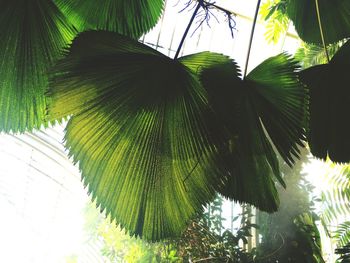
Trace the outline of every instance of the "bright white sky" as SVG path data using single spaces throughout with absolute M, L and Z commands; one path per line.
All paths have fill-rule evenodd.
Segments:
M 44 131 L 48 134 L 40 132 L 35 135 L 0 135 L 0 206 L 2 213 L 0 220 L 0 261 L 10 263 L 48 263 L 65 262 L 65 255 L 82 252 L 83 238 L 82 228 L 83 220 L 81 211 L 88 198 L 79 180 L 80 176 L 78 171 L 65 156 L 61 143 L 63 136 L 62 126 Z M 217 14 L 220 24 L 216 22 L 214 16 L 210 21 L 211 29 L 205 24 L 186 40 L 182 55 L 208 50 L 225 54 L 235 59 L 242 68 L 244 67 L 252 21 L 244 18 L 236 17 L 236 30 L 232 39 L 223 15 Z M 178 13 L 187 1 L 183 0 L 176 5 L 177 0 L 168 0 L 166 14 L 160 24 L 143 38 L 145 42 L 159 45 L 159 51 L 173 57 L 178 44 L 192 13 L 188 10 Z M 264 40 L 264 25 L 258 24 L 252 49 L 249 67 L 251 69 L 267 58 L 283 51 L 294 53 L 299 43 L 296 39 L 287 37 L 276 45 L 270 45 Z M 216 4 L 224 6 L 228 9 L 249 17 L 253 17 L 256 5 L 256 0 L 237 0 L 233 1 L 217 0 Z M 310 174 L 319 170 L 319 165 L 314 164 L 309 170 Z M 224 216 L 230 217 L 230 209 L 224 210 Z M 315 175 L 313 182 L 320 182 Z M 195 24 L 190 33 L 194 32 Z

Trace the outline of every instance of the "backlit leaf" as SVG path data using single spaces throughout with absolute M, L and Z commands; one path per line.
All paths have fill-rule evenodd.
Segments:
M 80 34 L 74 41 L 66 57 L 56 67 L 52 80 L 50 92 L 52 103 L 49 108 L 49 113 L 52 118 L 60 118 L 67 115 L 72 115 L 66 130 L 66 145 L 75 162 L 79 163 L 84 183 L 99 205 L 114 219 L 133 234 L 139 235 L 148 240 L 157 240 L 178 235 L 186 228 L 186 223 L 202 210 L 203 205 L 214 197 L 214 188 L 219 183 L 216 173 L 205 173 L 204 168 L 210 165 L 210 157 L 215 151 L 214 145 L 218 145 L 218 135 L 214 134 L 207 123 L 216 121 L 207 105 L 207 95 L 193 72 L 178 61 L 173 60 L 146 46 L 116 33 L 101 31 L 91 31 Z
M 336 42 L 350 36 L 350 1 L 344 0 L 318 0 L 321 22 L 324 36 L 326 44 L 328 44 Z M 315 0 L 311 0 L 307 1 L 303 0 L 287 0 L 287 13 L 291 20 L 292 20 L 300 38 L 306 42 L 317 44 L 322 44 L 321 36 L 319 26 L 316 9 Z
M 247 81 L 249 86 L 252 90 L 252 98 L 259 116 L 271 140 L 281 156 L 287 164 L 291 166 L 294 162 L 293 157 L 299 157 L 299 151 L 298 146 L 303 146 L 303 140 L 305 140 L 305 132 L 307 99 L 307 94 L 306 90 L 298 79 L 297 73 L 298 67 L 297 62 L 284 53 L 273 57 L 266 60 L 248 74 Z
M 74 32 L 56 6 L 51 0 L 5 0 L 1 2 L 0 29 L 1 34 L 0 49 L 0 130 L 5 131 L 21 132 L 40 127 L 44 122 L 46 107 L 46 99 L 44 94 L 48 84 L 47 71 L 53 63 L 60 55 L 61 49 L 67 45 L 74 36 Z
M 92 29 L 106 30 L 120 33 L 132 37 L 138 38 L 144 33 L 148 32 L 157 22 L 162 12 L 165 0 L 101 0 L 97 1 L 93 0 L 56 0 L 56 1 L 61 9 L 75 26 L 81 31 Z

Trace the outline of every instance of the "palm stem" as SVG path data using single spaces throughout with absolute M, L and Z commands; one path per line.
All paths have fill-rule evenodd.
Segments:
M 181 40 L 175 55 L 174 59 L 177 59 L 178 57 L 185 40 L 188 34 L 190 28 L 200 8 L 202 4 L 203 0 L 199 0 L 197 5 L 187 27 Z
M 246 77 L 248 66 L 251 50 L 253 39 L 255 29 L 257 21 L 258 14 L 261 2 L 261 0 L 258 0 L 257 5 L 253 22 L 250 38 L 249 43 L 247 55 L 246 60 L 244 72 L 243 77 L 244 78 Z
M 319 5 L 318 0 L 315 0 L 316 9 L 318 21 L 321 37 L 322 42 L 324 50 L 327 60 L 328 64 L 330 60 L 328 52 L 325 41 L 323 30 L 320 14 Z

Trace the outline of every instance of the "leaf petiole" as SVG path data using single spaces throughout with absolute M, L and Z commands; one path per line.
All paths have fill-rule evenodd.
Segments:
M 188 34 L 190 28 L 200 8 L 203 4 L 203 0 L 199 0 L 197 5 L 189 22 L 182 38 L 179 45 L 174 58 L 176 60 L 178 57 L 183 45 L 186 38 Z

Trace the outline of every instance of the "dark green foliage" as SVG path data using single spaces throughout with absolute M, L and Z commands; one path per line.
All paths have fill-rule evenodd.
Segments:
M 334 43 L 350 36 L 350 1 L 344 0 L 318 0 L 320 14 L 324 37 L 326 44 Z M 287 13 L 290 19 L 292 20 L 300 38 L 306 42 L 316 44 L 322 44 L 316 9 L 315 0 L 286 0 L 287 4 Z
M 240 77 L 240 72 L 236 64 L 230 60 L 224 61 L 216 60 L 210 68 L 199 67 L 197 71 L 206 91 L 208 92 L 209 102 L 217 114 L 219 119 L 225 124 L 225 133 L 227 133 L 227 143 L 219 149 L 219 153 L 216 157 L 217 166 L 224 169 L 223 173 L 226 177 L 226 181 L 223 187 L 219 188 L 219 192 L 225 196 L 238 201 L 252 204 L 263 210 L 270 211 L 274 211 L 277 209 L 278 201 L 274 184 L 271 178 L 273 176 L 269 162 L 271 162 L 265 154 L 263 147 L 271 147 L 266 142 L 266 138 L 256 114 L 251 107 L 245 87 Z M 184 64 L 194 69 L 187 60 L 191 60 L 192 56 L 183 58 Z M 275 158 L 273 150 L 269 148 L 271 156 L 271 158 Z M 276 174 L 279 174 L 278 167 L 275 167 Z M 202 56 L 205 54 L 198 54 Z
M 0 131 L 23 132 L 34 128 L 38 128 L 45 123 L 46 103 L 47 99 L 44 95 L 48 85 L 48 69 L 52 66 L 54 61 L 61 55 L 61 51 L 74 37 L 75 32 L 55 5 L 51 0 L 1 0 L 0 30 L 1 34 L 0 49 Z
M 265 211 L 276 211 L 278 204 L 278 198 L 273 179 L 274 176 L 284 185 L 280 175 L 277 159 L 271 144 L 265 133 L 264 128 L 279 152 L 290 165 L 294 162 L 292 156 L 298 156 L 297 145 L 301 145 L 304 138 L 305 105 L 307 100 L 306 92 L 298 80 L 296 74 L 298 67 L 295 62 L 285 54 L 278 55 L 265 61 L 250 73 L 244 81 L 240 77 L 240 71 L 237 65 L 229 60 L 217 60 L 208 67 L 191 64 L 190 59 L 195 56 L 197 61 L 198 56 L 204 58 L 210 54 L 201 53 L 181 59 L 187 66 L 197 71 L 209 97 L 209 103 L 225 126 L 224 132 L 227 137 L 227 143 L 219 149 L 219 153 L 216 159 L 218 167 L 222 167 L 227 180 L 219 192 L 226 197 L 242 202 L 246 202 L 254 205 Z
M 350 123 L 346 121 L 349 114 L 348 105 L 350 105 L 350 90 L 348 85 L 350 76 L 347 69 L 350 65 L 350 42 L 347 42 L 334 56 L 329 64 L 315 66 L 302 71 L 300 74 L 302 80 L 308 87 L 310 91 L 310 119 L 308 140 L 312 154 L 319 158 L 326 159 L 328 155 L 332 161 L 339 162 L 350 162 L 350 130 Z
M 149 31 L 153 27 L 155 26 L 162 12 L 165 0 L 105 0 L 56 0 L 56 1 L 63 12 L 77 28 L 80 32 L 93 29 L 106 30 L 120 33 L 124 35 L 136 38 Z
M 335 253 L 341 256 L 338 258 L 338 262 L 341 263 L 349 263 L 350 261 L 350 243 L 340 248 L 336 249 Z
M 242 217 L 241 226 L 235 234 L 219 226 L 222 222 L 222 218 L 220 217 L 220 213 L 212 214 L 209 210 L 191 223 L 183 234 L 180 239 L 173 241 L 176 245 L 178 255 L 182 258 L 183 262 L 201 262 L 199 261 L 218 263 L 224 262 L 231 263 L 243 263 L 254 262 L 255 254 L 254 250 L 250 252 L 248 252 L 242 249 L 239 244 L 241 242 L 246 243 L 251 234 L 250 232 L 252 227 L 256 227 L 256 225 L 249 223 L 250 216 L 237 216 L 235 220 Z M 214 222 L 220 222 L 214 229 L 211 227 Z M 212 202 L 208 208 L 211 209 L 217 205 Z M 221 197 L 219 197 L 214 200 L 219 201 Z M 217 207 L 216 210 L 220 210 L 222 208 Z
M 308 101 L 306 91 L 298 79 L 296 72 L 299 68 L 297 62 L 284 53 L 280 55 L 267 59 L 250 73 L 247 77 L 248 84 L 252 89 L 251 96 L 259 116 L 271 140 L 284 161 L 291 167 L 294 162 L 293 157 L 299 157 L 299 146 L 303 146 L 302 142 L 305 138 L 304 129 L 306 118 L 306 109 Z

